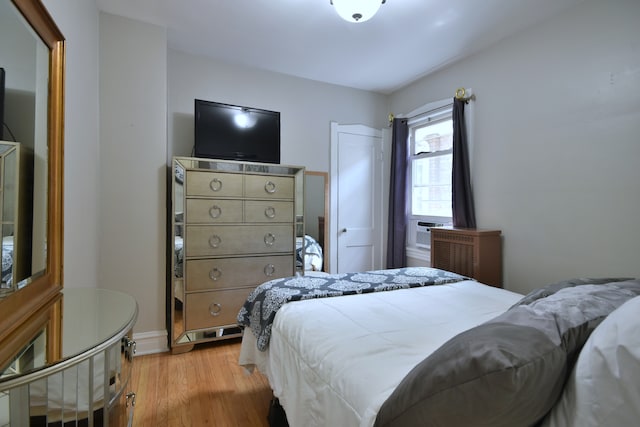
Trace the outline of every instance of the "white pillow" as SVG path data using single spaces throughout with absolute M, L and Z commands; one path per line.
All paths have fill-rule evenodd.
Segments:
M 559 400 L 543 422 L 542 426 L 572 426 L 579 427 L 602 426 L 626 426 L 637 425 L 640 415 L 640 297 L 635 297 L 610 313 L 592 333 L 580 353 L 574 368 Z

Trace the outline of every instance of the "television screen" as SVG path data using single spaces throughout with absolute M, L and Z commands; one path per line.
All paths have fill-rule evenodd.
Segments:
M 4 140 L 4 123 L 5 91 L 5 69 L 0 67 L 0 140 Z
M 194 156 L 217 159 L 236 160 L 280 164 L 280 112 L 200 100 L 195 99 L 195 121 Z

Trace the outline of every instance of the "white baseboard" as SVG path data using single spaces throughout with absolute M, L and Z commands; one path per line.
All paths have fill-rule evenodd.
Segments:
M 162 330 L 160 331 L 154 331 L 135 333 L 134 331 L 133 338 L 136 343 L 136 356 L 151 354 L 169 351 L 167 337 L 167 330 Z

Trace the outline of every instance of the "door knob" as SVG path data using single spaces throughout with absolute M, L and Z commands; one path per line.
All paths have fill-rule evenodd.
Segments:
M 347 232 L 347 228 L 343 228 L 341 231 L 342 233 L 346 233 Z

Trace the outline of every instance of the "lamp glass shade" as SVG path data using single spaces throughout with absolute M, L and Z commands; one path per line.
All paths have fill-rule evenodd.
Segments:
M 364 22 L 372 18 L 376 13 L 382 4 L 382 0 L 332 0 L 333 5 L 340 17 L 349 22 L 358 23 Z

